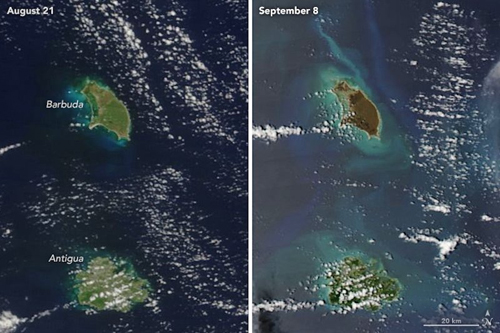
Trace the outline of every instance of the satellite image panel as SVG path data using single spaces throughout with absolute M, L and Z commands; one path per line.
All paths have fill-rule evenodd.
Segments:
M 0 267 L 0 333 L 211 332 L 248 332 L 247 262 L 248 228 L 247 213 L 248 71 L 247 2 L 243 0 L 173 0 L 169 1 L 133 0 L 11 0 L 0 3 Z
M 412 332 L 498 332 L 500 328 L 500 41 L 500 5 L 498 1 L 432 0 L 280 0 L 255 0 L 252 5 L 253 19 L 253 274 L 253 332 Z

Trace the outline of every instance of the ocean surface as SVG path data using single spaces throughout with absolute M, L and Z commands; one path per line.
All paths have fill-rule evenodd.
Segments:
M 167 2 L 135 1 L 8 1 L 1 4 L 0 75 L 2 79 L 0 94 L 0 332 L 182 332 L 247 331 L 247 22 L 245 1 L 171 1 Z M 152 287 L 149 300 L 128 313 L 96 312 L 76 305 L 72 275 L 83 266 L 47 262 L 52 254 L 84 255 L 86 261 L 101 255 L 127 259 Z M 128 108 L 132 121 L 131 142 L 119 142 L 104 129 L 88 130 L 89 109 L 45 109 L 46 100 L 82 100 L 77 84 L 87 77 L 104 82 Z M 5 14 L 9 6 L 29 7 L 53 4 L 55 15 L 18 17 Z
M 319 16 L 254 17 L 254 113 L 253 207 L 254 327 L 255 332 L 433 332 L 423 324 L 441 323 L 447 319 L 481 326 L 466 330 L 451 327 L 448 331 L 495 331 L 499 325 L 485 326 L 483 320 L 488 310 L 493 318 L 500 316 L 498 252 L 500 248 L 498 150 L 499 71 L 494 69 L 499 58 L 500 40 L 496 31 L 499 7 L 493 0 L 476 3 L 460 1 L 302 1 L 300 7 L 319 7 Z M 379 260 L 391 276 L 397 278 L 403 287 L 400 299 L 375 312 L 359 310 L 341 314 L 328 303 L 327 266 L 351 255 Z M 381 138 L 371 138 L 355 128 L 340 125 L 341 108 L 332 90 L 336 80 L 349 79 L 365 92 L 378 108 L 382 119 Z M 270 2 L 254 1 L 254 12 L 261 5 L 272 7 Z M 292 8 L 296 3 L 282 1 L 271 4 Z

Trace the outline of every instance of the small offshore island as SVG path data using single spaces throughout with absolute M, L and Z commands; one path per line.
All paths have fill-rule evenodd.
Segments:
M 329 300 L 332 305 L 338 306 L 343 310 L 351 311 L 362 308 L 366 310 L 375 311 L 379 310 L 384 303 L 391 302 L 397 300 L 401 291 L 401 287 L 398 280 L 389 276 L 385 270 L 372 259 L 367 265 L 362 259 L 355 257 L 346 257 L 331 270 L 328 272 L 327 277 L 330 281 L 329 285 L 330 289 L 329 296 Z
M 81 92 L 85 96 L 91 107 L 92 114 L 89 128 L 92 129 L 98 126 L 101 126 L 117 135 L 118 140 L 124 139 L 125 140 L 130 141 L 130 137 L 131 121 L 129 112 L 123 103 L 115 95 L 109 88 L 101 86 L 95 81 L 87 80 Z
M 341 103 L 345 112 L 342 119 L 341 124 L 349 124 L 353 125 L 367 133 L 370 138 L 372 136 L 380 138 L 379 128 L 381 121 L 379 112 L 374 103 L 366 96 L 364 92 L 359 89 L 352 88 L 345 80 L 340 80 L 334 86 L 333 91 Z
M 80 305 L 87 306 L 99 311 L 106 310 L 110 310 L 122 312 L 129 312 L 135 304 L 144 302 L 149 297 L 149 284 L 147 280 L 138 277 L 133 267 L 122 260 L 117 262 L 105 257 L 96 257 L 90 261 L 86 269 L 81 271 L 76 274 L 76 283 L 75 288 L 77 292 L 77 300 Z

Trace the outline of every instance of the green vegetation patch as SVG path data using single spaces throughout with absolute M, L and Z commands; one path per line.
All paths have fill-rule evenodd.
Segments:
M 329 286 L 330 287 L 329 298 L 330 304 L 339 306 L 341 309 L 351 311 L 361 308 L 373 311 L 380 309 L 383 303 L 395 301 L 399 296 L 401 291 L 401 287 L 398 280 L 389 276 L 385 270 L 374 260 L 370 260 L 367 264 L 361 259 L 356 257 L 346 257 L 329 271 L 327 276 L 330 281 Z
M 130 140 L 130 136 L 131 122 L 129 112 L 125 106 L 115 95 L 110 89 L 100 86 L 96 81 L 88 81 L 81 91 L 86 97 L 92 109 L 92 115 L 89 127 L 91 130 L 99 125 L 116 134 L 119 140 L 121 139 Z
M 78 301 L 81 305 L 88 306 L 97 310 L 111 310 L 123 312 L 128 312 L 134 304 L 141 303 L 147 299 L 149 294 L 149 285 L 147 281 L 138 277 L 132 266 L 123 261 L 117 263 L 110 259 L 105 257 L 96 257 L 89 262 L 87 269 L 80 271 L 76 276 L 76 285 Z

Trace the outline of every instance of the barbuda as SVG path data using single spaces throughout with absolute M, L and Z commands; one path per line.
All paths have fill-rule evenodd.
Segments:
M 81 91 L 86 97 L 92 109 L 91 120 L 89 128 L 93 129 L 99 126 L 103 127 L 109 131 L 115 133 L 119 141 L 122 139 L 130 141 L 131 122 L 129 113 L 125 105 L 116 96 L 110 89 L 97 83 L 96 81 L 87 80 L 87 81 L 84 87 Z
M 51 100 L 47 100 L 46 107 L 46 108 L 50 109 L 51 108 L 78 108 L 80 109 L 84 107 L 83 102 L 78 101 L 72 102 L 67 102 L 63 100 L 58 102 L 55 102 Z

